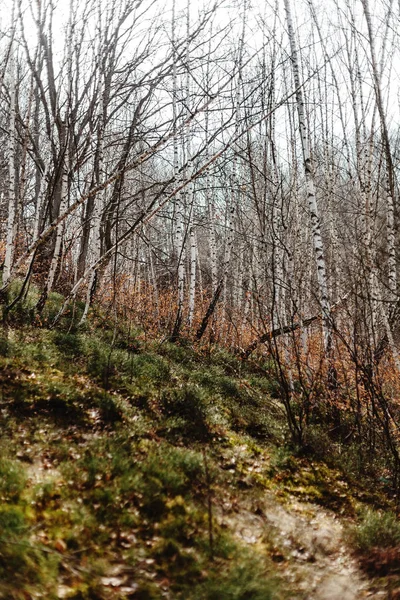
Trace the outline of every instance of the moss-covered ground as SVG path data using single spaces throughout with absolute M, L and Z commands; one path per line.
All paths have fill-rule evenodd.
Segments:
M 281 559 L 273 543 L 245 544 L 229 525 L 229 514 L 234 514 L 238 505 L 249 507 L 256 514 L 266 490 L 283 503 L 288 495 L 316 503 L 356 520 L 361 499 L 369 498 L 367 490 L 348 481 L 342 472 L 323 461 L 297 456 L 287 449 L 288 434 L 283 411 L 274 393 L 274 384 L 261 368 L 250 367 L 221 349 L 205 355 L 188 346 L 156 341 L 145 342 L 130 328 L 115 329 L 102 323 L 84 331 L 31 326 L 18 322 L 3 330 L 0 342 L 0 598 L 12 600 L 47 599 L 103 600 L 172 598 L 188 600 L 260 600 L 293 598 L 293 590 L 282 575 Z

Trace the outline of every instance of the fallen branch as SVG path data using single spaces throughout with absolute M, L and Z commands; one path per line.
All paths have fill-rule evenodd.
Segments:
M 317 321 L 322 321 L 322 315 L 318 314 L 303 320 L 279 327 L 268 331 L 258 337 L 245 349 L 241 351 L 240 355 L 242 359 L 247 359 L 250 355 L 259 345 L 267 342 L 281 335 L 287 334 L 306 327 Z M 331 313 L 341 306 L 347 299 L 351 292 L 350 291 L 331 307 Z
M 271 340 L 281 335 L 293 332 L 301 328 L 307 327 L 316 321 L 321 320 L 321 315 L 317 315 L 303 320 L 302 321 L 283 326 L 266 332 L 253 341 L 246 349 L 241 352 L 241 358 L 247 359 L 250 355 L 259 345 Z

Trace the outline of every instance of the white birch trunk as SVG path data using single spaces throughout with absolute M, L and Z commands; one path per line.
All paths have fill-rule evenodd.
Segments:
M 272 217 L 273 235 L 272 244 L 273 292 L 273 302 L 272 313 L 273 329 L 277 329 L 285 321 L 284 308 L 284 278 L 283 263 L 284 257 L 282 241 L 283 230 L 282 225 L 282 208 L 278 191 L 279 187 L 276 169 L 274 166 L 273 171 L 273 179 L 274 187 L 272 205 L 272 209 L 273 213 Z
M 183 194 L 178 193 L 175 197 L 176 215 L 176 242 L 177 264 L 177 280 L 178 304 L 177 315 L 174 330 L 174 335 L 179 333 L 180 326 L 182 319 L 184 303 L 185 271 L 184 256 L 185 252 L 184 243 L 184 201 Z M 176 40 L 176 1 L 173 0 L 172 7 L 172 24 L 171 39 L 173 51 L 173 65 L 172 70 L 173 86 L 172 95 L 173 123 L 173 144 L 174 166 L 174 175 L 177 176 L 179 169 L 179 157 L 177 128 L 178 122 L 177 99 L 178 90 L 177 79 L 177 63 Z
M 231 176 L 232 186 L 232 190 L 228 201 L 226 222 L 227 232 L 223 264 L 223 304 L 226 311 L 227 305 L 227 285 L 234 234 L 236 207 L 239 201 L 238 164 L 238 149 L 236 143 L 233 148 L 234 154 Z M 247 0 L 243 0 L 242 28 L 238 48 L 238 73 L 235 92 L 235 139 L 237 139 L 239 133 L 241 112 L 240 107 L 243 81 L 242 78 L 244 45 L 246 29 L 247 15 Z
M 202 271 L 201 266 L 202 268 L 199 250 L 199 242 L 197 233 L 196 231 L 195 238 L 196 249 L 197 263 L 198 283 L 198 287 L 200 291 L 201 295 L 202 299 L 203 297 L 203 286 Z
M 212 293 L 216 289 L 218 282 L 217 250 L 216 243 L 215 218 L 215 204 L 213 199 L 213 195 L 211 183 L 214 183 L 214 178 L 211 178 L 209 168 L 206 172 L 205 184 L 206 192 L 205 190 L 207 214 L 209 223 L 209 235 L 208 239 L 210 260 L 211 282 L 211 287 Z M 209 140 L 210 115 L 208 107 L 205 112 L 205 139 Z M 207 61 L 206 76 L 206 90 L 210 90 L 210 63 Z M 205 156 L 206 165 L 210 158 L 210 145 L 207 144 Z M 211 43 L 212 31 L 211 29 L 209 48 L 209 54 L 211 51 Z
M 243 286 L 243 271 L 244 255 L 245 249 L 243 245 L 239 245 L 238 252 L 237 268 L 236 268 L 233 280 L 234 280 L 233 291 L 233 304 L 234 308 L 238 311 L 240 310 L 241 302 L 241 294 Z
M 100 258 L 101 252 L 101 227 L 102 201 L 103 194 L 96 198 L 92 218 L 93 222 L 92 247 L 92 264 L 96 264 Z M 95 289 L 97 271 L 95 269 L 91 269 L 89 274 L 87 290 L 84 310 L 78 326 L 84 325 L 83 324 L 87 318 L 88 312 L 92 303 Z
M 196 279 L 197 254 L 196 243 L 196 237 L 193 225 L 190 229 L 190 274 L 189 297 L 189 313 L 188 322 L 190 326 L 192 325 L 194 316 L 195 306 Z
M 92 218 L 92 234 L 90 240 L 90 244 L 91 264 L 95 265 L 99 260 L 101 256 L 101 223 L 103 210 L 106 200 L 107 191 L 104 190 L 95 197 Z M 98 132 L 99 146 L 98 164 L 99 178 L 99 184 L 106 180 L 106 175 L 104 167 L 104 140 L 106 127 L 107 113 L 107 104 L 108 90 L 106 90 L 106 73 L 100 73 L 101 81 L 99 98 L 101 98 L 99 120 L 100 123 Z M 79 327 L 86 321 L 89 310 L 94 298 L 97 279 L 97 272 L 95 268 L 92 268 L 89 273 L 84 311 L 80 320 Z M 102 15 L 99 3 L 98 12 L 98 16 L 99 32 L 101 32 Z M 99 56 L 104 52 L 103 41 L 100 36 L 99 43 Z
M 7 283 L 10 277 L 15 249 L 16 219 L 16 212 L 17 200 L 16 195 L 15 172 L 16 136 L 16 93 L 15 70 L 15 65 L 14 44 L 11 44 L 10 51 L 9 67 L 10 89 L 10 111 L 9 116 L 10 120 L 9 131 L 8 164 L 9 177 L 8 196 L 8 211 L 7 224 L 6 245 L 3 275 L 3 285 Z
M 191 180 L 186 189 L 186 195 L 188 199 L 189 223 L 188 222 L 190 251 L 189 278 L 189 302 L 188 323 L 190 327 L 193 322 L 195 308 L 196 290 L 196 269 L 197 263 L 196 240 L 195 230 L 193 222 L 194 218 L 194 182 Z M 190 64 L 190 1 L 188 0 L 186 11 L 186 118 L 190 118 L 191 108 Z M 192 149 L 190 128 L 187 127 L 185 133 L 186 166 L 185 173 L 185 179 L 190 179 L 192 175 Z
M 382 95 L 380 73 L 376 56 L 374 36 L 370 11 L 368 0 L 361 0 L 363 7 L 368 30 L 371 59 L 371 63 L 373 75 L 377 108 L 379 113 L 386 163 L 386 197 L 387 219 L 387 238 L 388 260 L 388 286 L 391 293 L 391 300 L 396 299 L 397 287 L 396 245 L 395 234 L 395 202 L 394 195 L 395 191 L 394 182 L 393 167 L 390 144 Z
M 158 287 L 154 264 L 153 255 L 150 242 L 150 234 L 149 236 L 149 241 L 148 252 L 149 256 L 150 276 L 151 284 L 153 289 L 156 308 L 156 314 L 157 320 L 159 320 L 160 314 L 160 307 Z
M 316 264 L 320 303 L 324 325 L 324 336 L 325 350 L 329 355 L 332 345 L 331 314 L 328 292 L 326 267 L 318 207 L 317 205 L 313 172 L 313 167 L 309 143 L 304 105 L 304 96 L 300 79 L 300 68 L 289 0 L 284 0 L 290 45 L 294 83 L 296 90 L 296 99 L 300 134 L 305 172 L 308 202 L 311 220 L 314 253 Z
M 56 231 L 56 239 L 52 258 L 46 282 L 39 299 L 36 305 L 36 309 L 39 314 L 42 312 L 49 294 L 53 287 L 57 270 L 60 263 L 62 252 L 63 236 L 65 224 L 66 223 L 62 222 L 58 224 Z M 60 213 L 62 214 L 67 209 L 68 203 L 68 175 L 64 166 L 62 178 Z
M 215 291 L 217 284 L 218 277 L 217 254 L 216 236 L 215 227 L 215 211 L 212 191 L 209 173 L 207 173 L 206 182 L 206 196 L 207 210 L 209 222 L 209 246 L 210 258 L 211 280 L 211 289 Z

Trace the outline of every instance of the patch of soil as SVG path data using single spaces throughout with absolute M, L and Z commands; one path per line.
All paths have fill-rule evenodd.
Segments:
M 388 598 L 386 591 L 373 589 L 370 582 L 361 571 L 344 540 L 344 532 L 348 521 L 337 517 L 334 513 L 315 504 L 299 501 L 294 497 L 290 497 L 286 505 L 282 505 L 273 494 L 267 494 L 256 513 L 247 507 L 236 506 L 234 511 L 225 511 L 220 517 L 243 543 L 258 546 L 261 552 L 268 552 L 282 578 L 289 583 L 293 591 L 292 600 L 362 600 L 368 598 Z

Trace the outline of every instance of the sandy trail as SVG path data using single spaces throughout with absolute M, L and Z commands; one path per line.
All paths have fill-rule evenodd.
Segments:
M 360 571 L 345 542 L 346 521 L 338 517 L 333 513 L 312 503 L 300 502 L 292 497 L 283 507 L 272 494 L 266 497 L 264 505 L 255 514 L 249 510 L 238 508 L 237 512 L 226 514 L 222 518 L 239 539 L 247 544 L 256 545 L 272 544 L 276 552 L 277 568 L 283 579 L 290 583 L 295 594 L 292 600 L 362 600 L 367 598 L 382 599 L 387 598 L 387 592 L 371 590 L 370 583 Z

